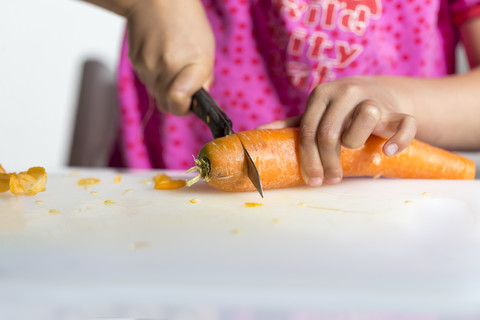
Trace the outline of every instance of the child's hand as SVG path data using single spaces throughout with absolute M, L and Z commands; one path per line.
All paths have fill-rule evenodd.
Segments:
M 213 80 L 214 46 L 214 36 L 200 0 L 137 0 L 126 15 L 128 21 L 129 49 L 129 54 L 133 67 L 151 95 L 156 98 L 157 105 L 161 111 L 181 115 L 188 113 L 192 94 L 203 86 L 208 88 Z
M 364 144 L 368 137 L 372 134 L 388 139 L 383 148 L 384 153 L 388 156 L 392 156 L 406 148 L 415 137 L 417 126 L 415 118 L 407 114 L 401 112 L 401 106 L 397 97 L 391 88 L 374 77 L 348 77 L 317 86 L 310 95 L 303 117 L 296 117 L 274 122 L 261 127 L 268 128 L 294 126 L 299 125 L 300 129 L 299 155 L 303 180 L 310 186 L 318 186 L 325 182 L 329 184 L 334 184 L 340 182 L 342 177 L 342 169 L 340 161 L 340 154 L 341 146 L 349 148 L 359 148 Z

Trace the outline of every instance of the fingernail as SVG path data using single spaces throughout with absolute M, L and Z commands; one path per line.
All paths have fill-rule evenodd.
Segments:
M 398 146 L 397 145 L 393 143 L 393 144 L 388 145 L 386 148 L 386 152 L 388 156 L 392 156 L 395 155 L 398 150 Z
M 328 178 L 326 181 L 327 184 L 336 184 L 340 183 L 342 179 L 340 178 L 342 177 L 336 177 L 334 178 Z
M 321 186 L 323 183 L 323 179 L 321 178 L 312 178 L 308 180 L 308 185 L 312 187 L 314 187 Z

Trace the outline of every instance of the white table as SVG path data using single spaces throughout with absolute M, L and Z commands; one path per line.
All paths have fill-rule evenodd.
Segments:
M 8 193 L 0 194 L 0 313 L 9 318 L 64 319 L 103 317 L 118 318 L 185 319 L 351 319 L 332 316 L 356 313 L 373 316 L 390 315 L 390 320 L 404 314 L 431 319 L 480 315 L 480 181 L 443 181 L 376 179 L 346 179 L 340 185 L 310 189 L 303 187 L 266 191 L 264 200 L 255 193 L 222 193 L 201 182 L 192 187 L 171 191 L 158 191 L 145 182 L 161 171 L 142 171 L 122 173 L 122 183 L 113 182 L 117 172 L 109 170 L 70 170 L 66 172 L 49 173 L 47 191 L 31 197 L 19 197 Z M 83 177 L 98 177 L 102 181 L 88 190 L 76 184 Z M 187 178 L 182 172 L 166 171 L 172 177 Z M 246 207 L 245 202 L 263 203 L 261 207 Z M 105 200 L 113 200 L 115 204 L 105 204 Z

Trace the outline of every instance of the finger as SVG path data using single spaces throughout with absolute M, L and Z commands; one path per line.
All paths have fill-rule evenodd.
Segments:
M 341 142 L 342 133 L 345 125 L 346 119 L 345 115 L 349 114 L 348 113 L 345 107 L 352 103 L 343 99 L 339 99 L 330 103 L 320 123 L 318 133 L 317 140 L 318 148 L 324 172 L 324 181 L 328 184 L 335 184 L 340 182 L 342 178 L 343 172 L 340 160 Z
M 188 113 L 190 109 L 191 99 L 194 93 L 200 89 L 207 81 L 210 75 L 209 69 L 199 64 L 189 64 L 182 69 L 177 74 L 169 86 L 167 90 L 166 100 L 168 111 L 175 115 L 184 115 Z
M 319 123 L 327 107 L 328 97 L 326 91 L 322 85 L 315 88 L 309 97 L 304 114 L 301 118 L 299 129 L 299 158 L 302 177 L 305 183 L 312 187 L 323 185 L 324 172 L 318 146 L 317 135 Z
M 384 145 L 383 148 L 383 152 L 388 156 L 393 156 L 404 150 L 412 141 L 415 137 L 417 129 L 417 124 L 416 119 L 412 116 L 404 114 L 394 114 L 392 116 L 393 120 L 392 125 L 397 127 L 396 131 Z
M 380 119 L 381 113 L 375 102 L 371 100 L 365 100 L 356 107 L 351 121 L 349 125 L 345 130 L 342 137 L 342 142 L 343 146 L 353 149 L 361 147 L 372 133 Z
M 299 126 L 301 120 L 301 116 L 296 116 L 294 117 L 290 117 L 286 119 L 280 120 L 275 121 L 258 126 L 256 129 L 280 129 L 290 127 L 295 127 Z
M 211 76 L 206 70 L 207 69 L 198 64 L 189 64 L 179 69 L 172 68 L 169 70 L 164 70 L 164 72 L 159 72 L 156 77 L 154 93 L 158 106 L 161 111 L 178 115 L 186 115 L 190 109 L 191 97 L 197 90 L 201 88 L 204 83 L 208 83 Z

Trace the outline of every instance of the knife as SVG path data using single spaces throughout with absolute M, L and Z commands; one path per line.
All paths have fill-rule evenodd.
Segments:
M 192 97 L 191 109 L 194 114 L 207 124 L 215 138 L 226 136 L 234 133 L 232 127 L 232 122 L 224 112 L 205 89 L 201 88 Z M 244 146 L 239 136 L 247 161 L 247 172 L 250 180 L 263 199 L 263 189 L 257 169 L 250 155 Z

